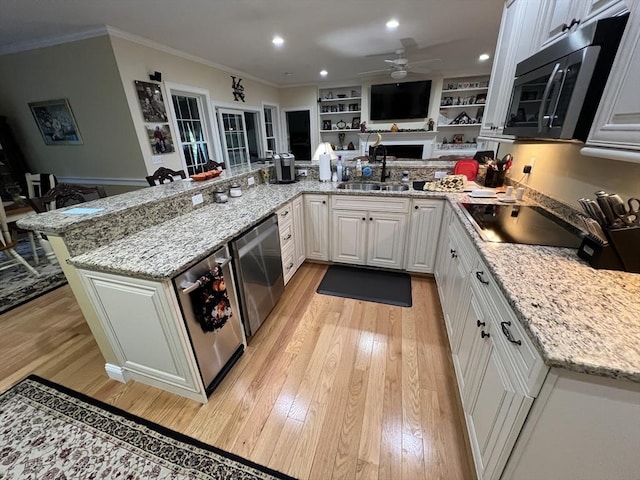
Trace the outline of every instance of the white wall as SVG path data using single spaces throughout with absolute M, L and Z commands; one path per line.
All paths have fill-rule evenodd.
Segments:
M 139 144 L 136 139 L 130 117 L 128 105 L 125 101 L 111 45 L 107 35 L 23 52 L 0 56 L 0 102 L 3 106 L 1 114 L 6 115 L 30 169 L 35 172 L 49 172 L 61 177 L 91 178 L 98 181 L 102 178 L 142 179 L 146 173 Z M 45 145 L 27 103 L 63 98 L 68 99 L 84 143 L 80 145 Z
M 593 157 L 584 156 L 579 153 L 581 145 L 566 143 L 532 144 L 503 144 L 499 151 L 500 158 L 507 153 L 512 153 L 514 160 L 509 177 L 517 181 L 521 180 L 530 187 L 562 202 L 580 209 L 577 199 L 582 197 L 595 198 L 594 192 L 600 190 L 619 194 L 625 199 L 632 196 L 640 197 L 640 164 Z M 524 176 L 522 172 L 523 165 L 534 163 L 531 175 Z
M 160 166 L 151 162 L 152 151 L 147 136 L 145 125 L 134 84 L 134 80 L 149 81 L 149 74 L 155 71 L 161 72 L 163 82 L 162 87 L 165 107 L 169 113 L 169 98 L 164 82 L 180 84 L 207 90 L 213 104 L 236 108 L 262 109 L 263 103 L 279 105 L 280 93 L 277 88 L 254 80 L 243 78 L 242 83 L 244 87 L 245 103 L 233 101 L 231 73 L 170 51 L 161 46 L 144 45 L 136 41 L 115 36 L 110 37 L 120 75 L 121 81 L 130 110 L 132 123 L 141 148 L 145 166 L 149 174 Z M 173 169 L 183 169 L 180 155 L 177 151 L 173 153 L 162 155 L 163 166 Z M 178 136 L 171 122 L 169 122 L 174 143 L 177 148 Z M 218 162 L 223 159 L 215 158 Z

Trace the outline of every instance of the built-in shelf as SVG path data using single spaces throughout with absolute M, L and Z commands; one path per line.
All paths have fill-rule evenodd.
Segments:
M 320 112 L 320 115 L 324 116 L 327 115 L 337 115 L 354 114 L 361 113 L 360 109 L 356 111 L 350 111 L 330 112 Z
M 362 97 L 346 97 L 344 98 L 323 99 L 325 98 L 320 99 L 321 103 L 333 103 L 337 102 L 354 101 L 360 101 Z
M 357 129 L 339 129 L 333 130 L 320 130 L 321 133 L 330 133 L 349 132 L 358 132 L 361 130 Z
M 472 107 L 483 107 L 486 105 L 483 103 L 479 104 L 468 104 L 464 105 L 460 104 L 461 105 L 442 105 L 438 108 L 443 109 L 457 108 Z
M 473 91 L 488 91 L 488 87 L 478 87 L 476 88 L 462 88 L 458 89 L 442 90 L 442 93 L 464 92 Z
M 470 124 L 450 124 L 438 125 L 438 128 L 449 128 L 468 127 L 477 127 L 482 124 L 478 123 L 472 123 Z

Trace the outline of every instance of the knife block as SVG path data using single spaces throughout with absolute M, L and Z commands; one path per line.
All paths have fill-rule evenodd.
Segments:
M 578 255 L 579 257 L 588 261 L 591 267 L 598 269 L 616 270 L 623 271 L 625 270 L 621 261 L 616 251 L 611 244 L 603 245 L 588 236 L 584 236 L 578 251 Z
M 608 238 L 610 243 L 616 251 L 621 262 L 624 270 L 628 272 L 640 273 L 640 226 L 620 228 L 607 228 L 603 229 Z

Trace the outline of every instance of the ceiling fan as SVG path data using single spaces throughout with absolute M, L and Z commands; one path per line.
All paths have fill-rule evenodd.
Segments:
M 403 49 L 396 50 L 396 58 L 392 59 L 386 59 L 383 61 L 390 64 L 388 68 L 384 69 L 362 72 L 358 73 L 359 76 L 373 75 L 385 72 L 389 72 L 390 76 L 395 80 L 404 79 L 411 69 L 416 73 L 427 73 L 431 71 L 428 69 L 414 69 L 413 66 L 422 63 L 440 61 L 440 58 L 435 58 L 411 62 L 404 56 L 405 50 Z

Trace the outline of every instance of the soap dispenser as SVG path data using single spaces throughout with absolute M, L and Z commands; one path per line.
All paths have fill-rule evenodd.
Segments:
M 339 155 L 338 156 L 336 171 L 337 180 L 342 181 L 343 177 L 343 172 L 342 157 L 343 156 Z

